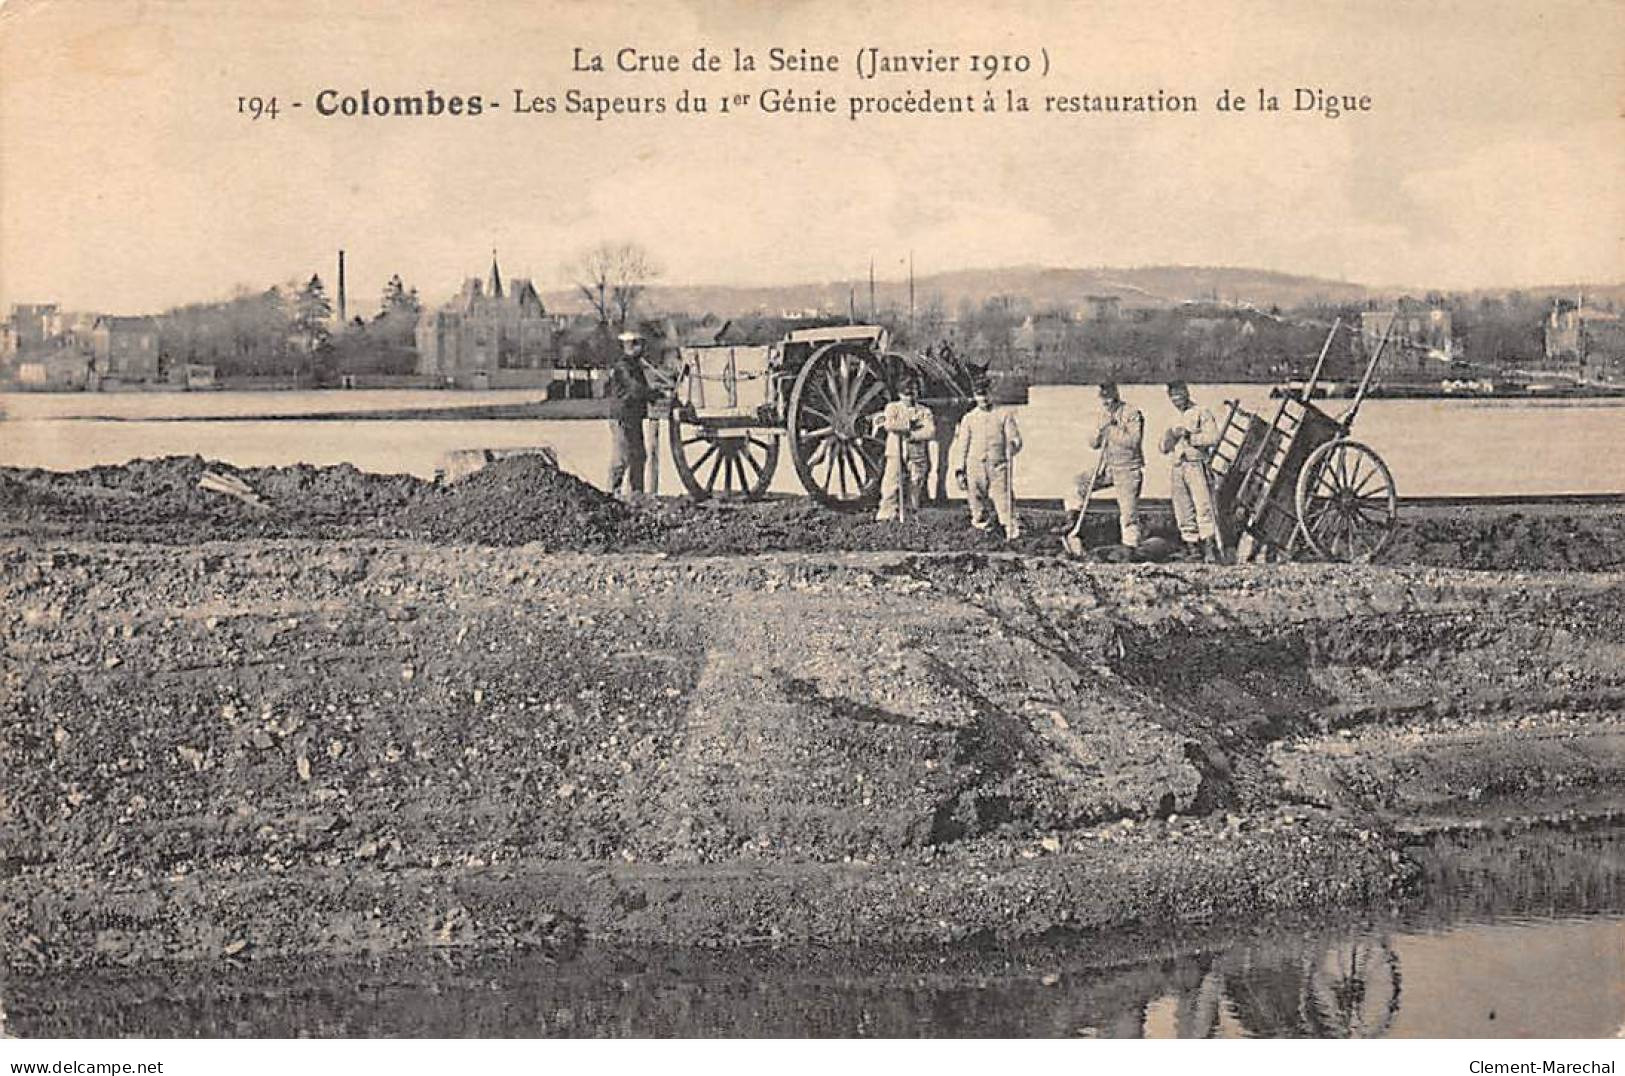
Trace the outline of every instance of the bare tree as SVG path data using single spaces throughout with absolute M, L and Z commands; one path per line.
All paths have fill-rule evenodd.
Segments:
M 605 242 L 585 251 L 566 267 L 566 273 L 603 324 L 625 326 L 649 282 L 660 275 L 660 271 L 644 249 L 633 243 L 609 243 Z

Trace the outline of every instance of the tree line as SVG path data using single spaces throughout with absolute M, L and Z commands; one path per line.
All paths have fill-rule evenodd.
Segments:
M 1336 317 L 1354 331 L 1338 335 L 1328 351 L 1324 377 L 1339 379 L 1359 374 L 1366 357 L 1356 344 L 1362 312 L 1394 309 L 1394 302 L 1259 308 L 1204 302 L 1122 309 L 1111 316 L 1093 317 L 1053 305 L 1039 306 L 1016 294 L 963 303 L 952 317 L 939 296 L 931 295 L 910 315 L 894 306 L 881 309 L 873 318 L 889 326 L 899 345 L 921 347 L 946 339 L 974 362 L 1021 370 L 1040 382 L 1061 383 L 1170 379 L 1263 381 L 1303 375 L 1314 362 Z M 1499 295 L 1431 293 L 1401 302 L 1448 312 L 1455 361 L 1488 370 L 1540 361 L 1544 357 L 1546 317 L 1552 307 L 1551 296 L 1513 290 Z M 1614 305 L 1605 299 L 1594 308 L 1611 313 Z
M 1334 317 L 1357 327 L 1362 306 L 1314 304 L 1286 310 L 1201 302 L 1085 313 L 1006 294 L 963 303 L 952 312 L 939 294 L 928 294 L 914 311 L 888 307 L 865 317 L 888 325 L 898 346 L 922 348 L 948 341 L 970 361 L 1023 370 L 1041 383 L 1182 378 L 1193 380 L 1270 380 L 1301 374 L 1318 352 Z M 414 334 L 424 306 L 417 292 L 396 274 L 384 286 L 375 311 L 334 328 L 332 303 L 320 276 L 255 292 L 244 289 L 225 301 L 178 306 L 156 317 L 165 362 L 213 364 L 223 377 L 278 377 L 326 382 L 341 374 L 413 374 L 418 368 Z M 1456 357 L 1485 369 L 1540 359 L 1551 294 L 1512 291 L 1500 295 L 1428 293 L 1417 302 L 1449 311 Z M 607 334 L 647 318 L 647 288 L 662 272 L 648 252 L 634 243 L 602 243 L 581 252 L 561 268 L 582 305 L 584 320 Z M 1365 362 L 1351 333 L 1333 342 L 1325 374 L 1338 379 L 1358 371 Z M 598 364 L 617 350 L 586 339 L 561 345 L 557 362 Z M 703 315 L 663 313 L 680 324 Z
M 414 332 L 422 307 L 416 288 L 408 288 L 397 273 L 386 283 L 376 312 L 369 317 L 358 316 L 334 332 L 332 303 L 319 274 L 302 283 L 274 286 L 258 292 L 242 290 L 226 301 L 189 304 L 173 308 L 156 317 L 160 354 L 166 362 L 213 365 L 222 377 L 286 377 L 322 381 L 338 373 L 413 373 L 415 368 Z

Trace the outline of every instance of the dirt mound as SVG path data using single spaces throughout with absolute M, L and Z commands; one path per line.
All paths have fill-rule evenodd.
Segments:
M 36 469 L 10 472 L 6 475 L 7 529 L 18 534 L 71 534 L 77 537 L 107 540 L 161 540 L 184 541 L 274 535 L 269 512 L 197 488 L 198 479 L 210 469 L 229 475 L 236 470 L 195 457 L 170 457 L 64 473 Z
M 300 514 L 369 519 L 397 511 L 421 498 L 430 488 L 429 484 L 413 476 L 403 474 L 389 475 L 366 473 L 346 462 L 335 466 L 319 467 L 305 464 L 283 467 L 258 468 L 237 472 L 253 489 L 274 505 L 295 509 Z
M 1603 571 L 1625 569 L 1625 511 L 1506 512 L 1487 519 L 1480 509 L 1459 508 L 1402 521 L 1394 541 L 1382 560 L 1389 563 L 1413 563 L 1484 570 L 1560 570 Z
M 0 472 L 0 505 L 10 512 L 38 510 L 61 505 L 61 499 L 44 486 L 30 482 L 17 474 Z
M 145 460 L 66 473 L 37 470 L 0 470 L 0 504 L 7 509 L 0 533 L 172 544 L 250 538 L 396 537 L 450 544 L 508 546 L 538 541 L 550 548 L 592 551 L 638 545 L 648 548 L 666 531 L 662 523 L 608 496 L 538 455 L 496 461 L 468 478 L 443 487 L 406 475 L 372 475 L 347 464 L 331 467 L 304 465 L 244 469 L 194 456 Z M 198 487 L 199 479 L 210 472 L 240 480 L 264 501 L 258 506 Z
M 693 502 L 667 497 L 649 508 L 630 508 L 537 455 L 494 460 L 472 476 L 441 486 L 407 475 L 371 474 L 349 465 L 241 468 L 192 456 L 145 460 L 72 472 L 0 468 L 0 536 L 146 542 L 174 545 L 249 538 L 403 538 L 439 544 L 509 546 L 534 542 L 554 550 L 663 552 L 682 555 L 760 554 L 774 552 L 1014 552 L 1055 557 L 1072 517 L 1050 504 L 1021 504 L 1022 537 L 1008 543 L 1000 532 L 972 530 L 963 500 L 928 506 L 906 522 L 875 522 L 871 511 L 839 512 L 803 496 L 775 497 L 756 503 Z M 1382 564 L 1521 571 L 1614 571 L 1625 569 L 1625 505 L 1613 500 L 1588 503 L 1405 504 Z M 1081 536 L 1096 561 L 1131 559 L 1118 547 L 1115 509 L 1092 511 Z M 265 500 L 260 508 L 198 486 L 207 471 L 240 479 Z M 1144 529 L 1178 549 L 1180 543 L 1167 505 L 1158 503 L 1143 508 Z
M 107 500 L 106 495 L 121 495 L 165 501 L 173 507 L 207 507 L 216 497 L 197 488 L 198 479 L 210 469 L 226 475 L 237 473 L 235 468 L 192 456 L 137 460 L 121 465 L 101 465 L 74 472 L 58 472 L 40 469 L 10 470 L 6 476 L 21 487 L 25 499 L 39 503 L 65 505 Z
M 552 549 L 599 551 L 657 539 L 663 529 L 661 523 L 608 495 L 539 456 L 529 455 L 495 461 L 472 475 L 413 501 L 387 520 L 385 526 L 402 537 L 445 543 L 505 546 L 538 543 Z
M 144 541 L 172 544 L 257 537 L 274 538 L 341 537 L 374 532 L 377 519 L 423 496 L 430 484 L 408 475 L 369 475 L 347 464 L 331 467 L 300 466 L 245 469 L 194 456 L 139 460 L 66 473 L 36 469 L 0 471 L 0 503 L 8 509 L 3 526 L 5 534 L 66 535 L 93 540 Z M 239 479 L 264 500 L 259 507 L 200 487 L 198 480 L 209 472 Z

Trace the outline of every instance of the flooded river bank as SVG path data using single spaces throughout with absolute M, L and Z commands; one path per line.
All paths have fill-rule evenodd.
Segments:
M 10 1033 L 22 1036 L 358 1036 L 473 1036 L 1274 1037 L 1611 1037 L 1625 1024 L 1625 864 L 1618 826 L 1545 827 L 1511 836 L 1432 837 L 1413 848 L 1427 879 L 1416 898 L 1384 911 L 1255 929 L 1190 930 L 1152 937 L 1134 934 L 1058 936 L 1040 944 L 903 950 L 761 950 L 724 953 L 636 949 L 473 957 L 453 949 L 410 959 L 185 966 L 10 982 L 4 989 Z

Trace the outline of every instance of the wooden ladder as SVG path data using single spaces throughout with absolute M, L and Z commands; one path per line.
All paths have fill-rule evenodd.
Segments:
M 1239 408 L 1239 401 L 1229 401 L 1225 418 L 1221 428 L 1221 436 L 1210 457 L 1210 467 L 1215 477 L 1221 477 L 1234 469 L 1245 440 L 1248 425 L 1234 421 Z
M 1288 398 L 1283 401 L 1272 424 L 1267 444 L 1273 445 L 1273 452 L 1264 460 L 1260 475 L 1265 490 L 1272 490 L 1286 458 L 1289 453 L 1303 419 L 1303 405 L 1295 399 Z

